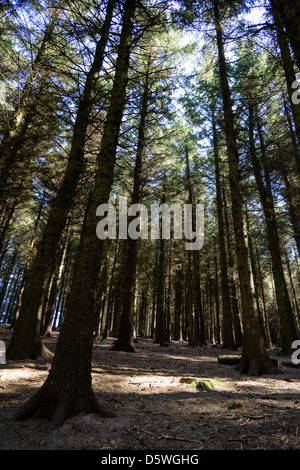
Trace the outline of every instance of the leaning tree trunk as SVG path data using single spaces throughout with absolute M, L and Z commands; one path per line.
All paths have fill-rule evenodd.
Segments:
M 292 59 L 289 46 L 283 26 L 281 18 L 276 9 L 272 7 L 272 11 L 276 30 L 278 43 L 280 48 L 280 52 L 281 56 L 283 69 L 284 71 L 289 99 L 294 121 L 297 136 L 299 145 L 300 145 L 300 107 L 295 102 L 294 104 L 293 95 L 295 91 L 292 87 L 297 78 L 296 76 L 293 59 Z M 299 170 L 299 161 L 297 161 L 298 168 Z
M 93 339 L 95 323 L 95 298 L 102 258 L 103 240 L 98 239 L 96 235 L 96 211 L 99 204 L 107 204 L 111 189 L 119 134 L 126 98 L 126 92 L 131 45 L 131 39 L 136 0 L 127 0 L 124 7 L 123 21 L 113 87 L 99 155 L 93 190 L 91 192 L 85 216 L 75 263 L 71 289 L 69 294 L 64 318 L 50 372 L 43 386 L 24 406 L 17 415 L 17 419 L 27 419 L 33 416 L 45 417 L 50 419 L 50 429 L 60 426 L 68 417 L 80 413 L 99 413 L 103 416 L 111 416 L 111 413 L 100 407 L 92 390 L 91 375 L 91 366 Z
M 283 25 L 281 16 L 273 6 L 272 11 L 277 34 L 278 44 L 279 44 L 283 68 L 285 75 L 290 107 L 293 117 L 294 129 L 292 123 L 289 124 L 291 129 L 294 154 L 294 159 L 289 159 L 292 164 L 292 171 L 288 170 L 283 157 L 281 164 L 290 206 L 290 214 L 295 234 L 295 239 L 297 244 L 298 252 L 300 253 L 300 186 L 299 182 L 300 174 L 300 153 L 299 149 L 300 143 L 300 106 L 294 102 L 293 95 L 295 92 L 293 85 L 296 81 L 296 76 L 294 63 L 291 54 L 289 45 Z M 286 109 L 287 105 L 285 103 L 285 108 L 288 121 L 289 119 L 289 111 Z M 292 135 L 296 132 L 296 136 Z
M 271 6 L 281 15 L 286 31 L 291 46 L 294 52 L 297 63 L 299 69 L 300 67 L 300 4 L 298 0 L 270 0 Z
M 229 172 L 230 189 L 232 202 L 232 214 L 234 226 L 241 295 L 241 300 L 243 312 L 243 332 L 244 330 L 242 357 L 237 369 L 242 373 L 247 373 L 250 375 L 259 375 L 269 373 L 277 373 L 278 371 L 267 354 L 264 345 L 255 304 L 253 278 L 249 253 L 248 240 L 241 188 L 239 165 L 239 157 L 235 134 L 234 119 L 227 73 L 227 67 L 224 50 L 222 26 L 219 8 L 219 3 L 215 0 L 213 2 L 219 61 L 221 88 L 222 92 L 225 127 Z
M 69 160 L 61 186 L 52 205 L 46 226 L 37 250 L 36 256 L 32 263 L 30 275 L 24 292 L 19 316 L 15 326 L 14 332 L 7 350 L 7 357 L 12 360 L 29 358 L 33 359 L 48 354 L 47 349 L 43 346 L 40 335 L 43 308 L 50 283 L 55 267 L 55 260 L 61 237 L 67 222 L 68 215 L 74 199 L 83 164 L 84 151 L 88 122 L 96 90 L 98 74 L 102 67 L 105 47 L 107 43 L 111 21 L 116 0 L 109 0 L 107 7 L 106 17 L 103 25 L 101 39 L 98 41 L 92 66 L 88 74 L 82 100 L 80 101 L 73 133 Z

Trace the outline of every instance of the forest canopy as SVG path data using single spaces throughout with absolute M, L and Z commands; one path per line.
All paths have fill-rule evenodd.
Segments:
M 19 411 L 20 420 L 36 414 L 48 418 L 55 427 L 80 409 L 110 415 L 96 400 L 91 387 L 91 354 L 94 340 L 115 338 L 113 351 L 135 352 L 137 336 L 147 337 L 163 347 L 172 341 L 185 341 L 196 348 L 212 343 L 242 353 L 237 370 L 246 375 L 277 374 L 277 369 L 266 350 L 277 346 L 284 355 L 292 354 L 294 342 L 300 338 L 299 295 L 300 204 L 299 163 L 300 139 L 300 4 L 291 0 L 209 0 L 168 2 L 163 0 L 25 0 L 5 0 L 0 7 L 0 45 L 1 57 L 0 92 L 0 322 L 12 329 L 12 336 L 6 352 L 8 361 L 53 356 L 51 370 L 42 388 Z M 166 211 L 170 232 L 165 238 L 159 230 L 152 238 L 143 214 L 150 214 L 152 206 Z M 126 199 L 125 217 L 135 237 L 120 236 L 122 219 L 113 218 Z M 56 331 L 60 332 L 54 357 L 42 340 Z M 187 242 L 201 233 L 203 238 L 197 249 L 186 250 Z M 103 237 L 96 236 L 99 223 L 110 228 Z M 163 229 L 163 213 L 156 219 Z M 184 209 L 193 207 L 188 220 Z

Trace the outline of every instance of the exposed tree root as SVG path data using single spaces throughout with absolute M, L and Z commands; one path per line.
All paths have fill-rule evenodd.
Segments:
M 39 357 L 44 358 L 50 358 L 54 357 L 54 355 L 45 345 L 41 340 L 40 348 Z
M 72 397 L 66 397 L 62 396 L 58 393 L 53 391 L 51 386 L 46 382 L 38 391 L 35 395 L 28 400 L 19 410 L 13 418 L 17 421 L 23 421 L 37 418 L 46 419 L 50 422 L 46 431 L 51 432 L 62 426 L 67 419 L 73 416 L 84 413 L 88 414 L 91 413 L 97 414 L 105 418 L 114 418 L 116 414 L 100 406 L 92 390 L 87 394 L 76 398 Z
M 251 357 L 242 357 L 235 369 L 236 370 L 243 374 L 251 376 L 272 375 L 280 373 L 278 369 L 272 360 L 268 357 L 261 358 Z

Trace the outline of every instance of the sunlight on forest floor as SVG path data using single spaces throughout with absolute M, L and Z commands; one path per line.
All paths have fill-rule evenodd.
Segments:
M 284 358 L 278 358 L 279 376 L 243 377 L 231 366 L 220 365 L 217 360 L 219 354 L 234 353 L 211 346 L 191 348 L 185 343 L 173 342 L 166 348 L 162 348 L 149 339 L 139 338 L 136 344 L 136 354 L 111 351 L 114 337 L 104 342 L 95 340 L 92 364 L 92 383 L 97 398 L 101 404 L 116 412 L 116 419 L 106 420 L 94 415 L 80 415 L 67 420 L 62 427 L 50 435 L 45 434 L 46 424 L 43 420 L 33 420 L 19 424 L 11 420 L 14 412 L 44 383 L 51 365 L 51 360 L 41 359 L 34 361 L 12 361 L 0 366 L 0 405 L 1 411 L 0 434 L 6 438 L 0 444 L 0 449 L 125 449 L 129 450 L 162 449 L 194 450 L 213 449 L 300 449 L 298 430 L 300 422 L 300 369 L 284 367 Z M 213 380 L 218 385 L 208 390 L 197 388 L 194 384 Z M 46 345 L 54 351 L 57 333 L 53 337 L 45 340 Z M 4 339 L 9 337 L 5 330 Z M 277 351 L 271 351 L 272 357 Z

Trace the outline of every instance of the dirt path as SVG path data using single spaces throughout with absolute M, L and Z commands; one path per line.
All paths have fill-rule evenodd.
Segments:
M 169 347 L 163 348 L 146 339 L 139 339 L 136 344 L 137 354 L 114 352 L 110 350 L 113 340 L 95 342 L 93 360 L 93 387 L 100 402 L 115 410 L 118 416 L 113 419 L 102 419 L 95 415 L 81 415 L 70 419 L 58 430 L 50 434 L 46 434 L 46 423 L 40 419 L 21 423 L 13 422 L 12 417 L 17 408 L 43 384 L 51 364 L 46 360 L 11 362 L 0 366 L 0 450 L 103 450 L 255 450 L 262 449 L 269 450 L 300 449 L 300 370 L 282 365 L 288 358 L 278 357 L 280 375 L 251 378 L 239 375 L 232 366 L 218 365 L 217 355 L 234 353 L 212 346 L 192 348 L 185 343 L 173 342 Z M 208 391 L 188 383 L 182 383 L 182 378 L 195 378 L 198 384 L 201 380 L 216 379 L 217 387 Z M 0 327 L 0 339 L 8 342 L 10 332 Z M 45 341 L 50 349 L 54 350 L 56 337 Z M 276 350 L 270 353 L 276 357 Z

